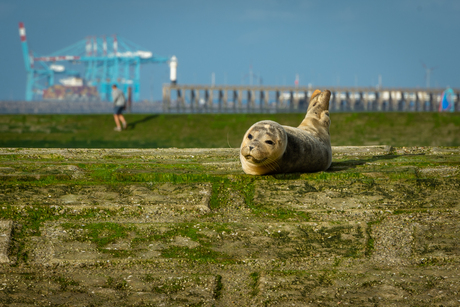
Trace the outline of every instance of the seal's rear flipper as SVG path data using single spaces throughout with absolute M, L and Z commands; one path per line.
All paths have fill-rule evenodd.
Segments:
M 330 124 L 329 109 L 329 102 L 331 94 L 330 90 L 326 90 L 322 92 L 319 90 L 315 90 L 311 97 L 308 109 L 305 118 L 299 126 L 299 128 L 304 129 L 308 129 L 314 127 L 315 123 L 319 122 L 321 126 L 328 128 Z
M 309 105 L 307 112 L 307 116 L 313 116 L 318 118 L 319 120 L 321 117 L 321 113 L 324 111 L 328 111 L 329 109 L 329 102 L 331 94 L 330 90 L 326 90 L 322 92 L 319 89 L 315 90 L 311 97 Z

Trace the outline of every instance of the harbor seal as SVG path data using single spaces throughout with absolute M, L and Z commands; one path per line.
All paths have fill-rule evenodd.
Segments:
M 305 118 L 297 128 L 287 126 L 283 126 L 276 122 L 268 120 L 260 121 L 251 126 L 245 134 L 240 149 L 240 159 L 243 170 L 246 174 L 259 175 L 282 173 L 301 172 L 314 172 L 326 170 L 330 167 L 332 160 L 332 153 L 329 130 L 330 123 L 329 110 L 328 112 L 331 93 L 329 90 L 322 91 L 316 89 L 310 100 L 310 103 Z

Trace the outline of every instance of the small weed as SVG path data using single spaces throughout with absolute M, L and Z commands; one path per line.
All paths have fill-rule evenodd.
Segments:
M 451 263 L 455 263 L 453 259 L 445 258 L 429 257 L 427 258 L 422 258 L 418 264 L 418 266 L 423 267 L 435 266 L 444 265 Z
M 356 247 L 351 247 L 345 252 L 344 256 L 346 257 L 357 258 L 361 256 L 362 254 L 361 249 L 360 249 Z
M 274 233 L 270 235 L 277 240 L 283 243 L 287 243 L 291 241 L 291 240 L 289 236 L 289 232 L 287 231 L 280 231 L 278 232 L 274 232 Z
M 217 275 L 215 280 L 216 284 L 213 295 L 214 299 L 218 300 L 221 297 L 222 293 L 223 285 L 222 281 L 222 277 L 221 275 Z
M 105 287 L 107 288 L 111 288 L 117 290 L 124 290 L 128 288 L 128 284 L 126 280 L 120 278 L 114 279 L 113 277 L 109 276 L 107 279 Z
M 152 282 L 158 279 L 155 278 L 155 277 L 150 274 L 148 274 L 144 275 L 141 279 L 145 282 Z
M 258 217 L 270 218 L 282 220 L 282 221 L 289 220 L 309 221 L 310 217 L 309 213 L 301 211 L 297 211 L 284 208 L 280 207 L 274 207 L 256 204 L 258 205 L 252 204 L 248 207 L 250 207 L 253 214 Z
M 379 283 L 376 281 L 365 281 L 367 282 L 363 282 L 361 285 L 361 287 L 366 288 L 371 288 L 375 286 L 375 285 Z
M 68 287 L 71 286 L 79 286 L 79 283 L 71 279 L 61 276 L 57 277 L 56 276 L 55 280 L 60 286 L 60 290 L 63 291 L 64 291 L 68 290 Z
M 338 267 L 342 261 L 342 259 L 338 257 L 335 257 L 334 260 L 333 266 L 336 267 Z
M 258 286 L 260 277 L 260 273 L 258 272 L 254 272 L 250 274 L 251 281 L 250 286 L 251 290 L 252 289 L 250 293 L 252 296 L 256 296 L 259 292 L 259 288 Z
M 317 277 L 317 285 L 320 286 L 328 286 L 333 284 L 333 273 L 329 271 L 325 271 Z
M 196 261 L 204 263 L 233 263 L 236 261 L 231 257 L 223 253 L 217 252 L 205 247 L 200 246 L 193 248 L 184 247 L 180 246 L 170 246 L 170 247 L 161 251 L 162 256 L 165 258 L 184 258 L 192 261 Z
M 165 281 L 160 285 L 158 286 L 154 286 L 152 287 L 152 291 L 156 293 L 173 294 L 178 292 L 184 289 L 184 281 L 181 279 L 173 278 L 173 279 Z
M 373 225 L 380 224 L 382 221 L 382 219 L 378 219 L 380 220 L 371 221 L 367 223 L 366 233 L 368 238 L 366 243 L 365 254 L 367 257 L 371 256 L 374 250 L 374 243 L 375 241 L 371 234 Z

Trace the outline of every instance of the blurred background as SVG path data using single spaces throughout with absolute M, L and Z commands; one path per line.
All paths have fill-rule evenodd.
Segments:
M 26 28 L 29 48 L 39 56 L 47 56 L 90 37 L 111 37 L 116 35 L 135 43 L 159 57 L 176 56 L 178 60 L 177 81 L 183 84 L 238 84 L 294 85 L 297 78 L 299 86 L 376 86 L 380 84 L 385 87 L 426 87 L 428 70 L 430 75 L 429 87 L 460 87 L 460 63 L 458 57 L 460 25 L 457 20 L 460 13 L 460 2 L 455 0 L 323 1 L 278 1 L 274 0 L 196 1 L 176 0 L 166 1 L 144 0 L 122 1 L 68 1 L 0 0 L 0 40 L 2 44 L 0 51 L 0 100 L 25 100 L 26 75 L 22 50 L 18 32 L 18 23 L 23 22 Z M 169 66 L 164 63 L 141 66 L 140 100 L 160 100 L 162 83 L 169 82 Z

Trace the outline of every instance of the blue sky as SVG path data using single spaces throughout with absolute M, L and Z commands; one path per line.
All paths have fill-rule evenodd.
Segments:
M 190 0 L 134 0 L 130 1 L 80 0 L 0 0 L 0 99 L 24 100 L 26 77 L 18 31 L 18 21 L 25 23 L 30 48 L 40 55 L 46 55 L 68 46 L 90 35 L 121 35 L 159 56 L 178 56 L 178 83 L 210 84 L 214 72 L 216 84 L 249 84 L 248 74 L 250 67 L 263 78 L 263 83 L 269 85 L 294 85 L 295 77 L 299 73 L 300 85 L 336 86 L 375 86 L 381 74 L 383 86 L 400 87 L 425 87 L 425 73 L 421 60 L 429 67 L 435 67 L 429 80 L 432 87 L 460 87 L 460 21 L 460 1 L 452 0 L 316 1 L 234 0 L 230 1 Z M 141 68 L 141 99 L 160 99 L 162 83 L 168 82 L 169 70 L 167 64 L 152 64 Z

